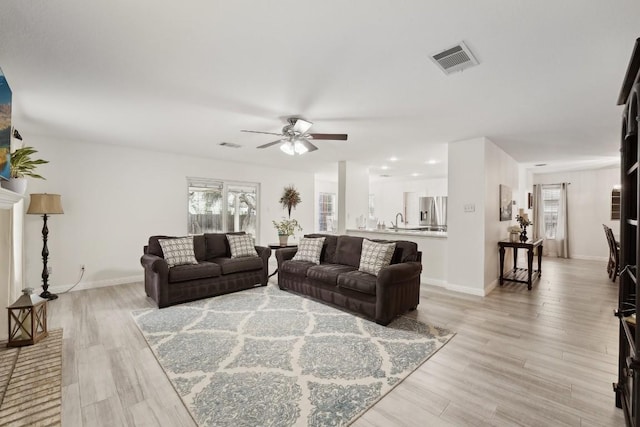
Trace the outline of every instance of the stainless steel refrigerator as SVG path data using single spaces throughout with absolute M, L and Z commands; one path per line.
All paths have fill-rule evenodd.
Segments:
M 427 226 L 433 230 L 441 230 L 446 231 L 447 227 L 447 196 L 437 196 L 433 197 L 419 197 L 420 217 L 420 226 Z

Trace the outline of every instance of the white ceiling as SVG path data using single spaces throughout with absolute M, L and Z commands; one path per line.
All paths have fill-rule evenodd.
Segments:
M 123 145 L 248 162 L 276 164 L 284 168 L 321 171 L 331 170 L 337 160 L 357 161 L 371 166 L 374 173 L 438 176 L 446 174 L 446 143 L 486 135 L 519 162 L 557 164 L 579 162 L 603 164 L 618 159 L 620 108 L 615 104 L 635 39 L 639 34 L 640 1 L 632 0 L 566 0 L 516 1 L 512 0 L 302 1 L 192 0 L 177 2 L 143 0 L 90 2 L 83 0 L 3 0 L 0 15 L 0 65 L 14 93 L 14 122 L 28 144 L 30 137 L 41 141 L 47 138 Z M 349 133 L 349 141 L 317 141 L 320 150 L 297 157 L 286 156 L 276 147 L 256 151 L 255 147 L 273 140 L 272 136 L 242 133 L 241 129 L 279 132 L 290 115 L 299 115 L 313 122 L 312 133 Z M 461 41 L 466 41 L 481 65 L 446 77 L 428 57 Z M 217 146 L 221 141 L 241 144 L 239 150 Z M 431 159 L 439 161 L 432 166 L 424 163 Z

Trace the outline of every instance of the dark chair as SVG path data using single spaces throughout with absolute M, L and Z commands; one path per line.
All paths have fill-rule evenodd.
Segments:
M 616 278 L 620 273 L 619 268 L 619 256 L 620 250 L 619 243 L 616 241 L 611 228 L 610 228 L 603 224 L 604 229 L 607 242 L 609 246 L 609 260 L 607 266 L 607 271 L 611 279 L 615 282 Z

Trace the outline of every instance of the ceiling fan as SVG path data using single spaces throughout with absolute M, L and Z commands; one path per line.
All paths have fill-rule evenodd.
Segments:
M 258 146 L 258 149 L 266 148 L 280 143 L 280 147 L 282 151 L 289 155 L 303 154 L 307 152 L 314 151 L 318 149 L 310 140 L 347 140 L 348 134 L 341 134 L 307 133 L 314 123 L 295 117 L 287 118 L 289 124 L 284 126 L 281 133 L 264 132 L 260 131 L 242 130 L 242 132 L 276 135 L 280 137 L 278 140 Z

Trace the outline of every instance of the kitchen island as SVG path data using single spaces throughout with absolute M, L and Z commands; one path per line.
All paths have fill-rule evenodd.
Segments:
M 422 265 L 421 282 L 438 286 L 446 286 L 447 244 L 447 231 L 437 231 L 406 229 L 401 227 L 397 231 L 394 229 L 347 229 L 345 234 L 349 235 L 371 239 L 394 240 L 405 240 L 415 242 L 418 246 L 418 250 L 422 252 Z

